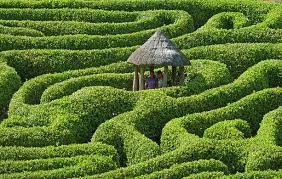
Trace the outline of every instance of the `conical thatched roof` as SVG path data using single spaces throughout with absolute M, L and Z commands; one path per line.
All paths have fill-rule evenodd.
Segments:
M 162 31 L 158 30 L 159 31 L 156 31 L 154 35 L 149 38 L 143 45 L 134 52 L 131 55 L 127 61 L 128 62 L 137 65 L 159 65 L 166 66 L 164 65 L 175 66 L 185 66 L 190 64 L 190 62 L 184 55 L 171 41 Z

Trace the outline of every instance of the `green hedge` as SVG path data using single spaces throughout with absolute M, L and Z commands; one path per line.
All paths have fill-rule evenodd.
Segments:
M 84 50 L 80 51 L 72 50 L 16 50 L 1 52 L 0 55 L 7 64 L 12 67 L 15 68 L 19 75 L 24 79 L 29 79 L 36 76 L 47 73 L 62 72 L 69 70 L 79 69 L 107 65 L 121 61 L 126 61 L 130 54 L 138 47 L 131 47 L 129 48 L 120 48 L 97 50 Z M 220 62 L 226 64 L 230 72 L 235 79 L 237 77 L 250 67 L 263 60 L 280 58 L 282 53 L 281 49 L 282 49 L 281 43 L 275 44 L 266 43 L 244 44 L 234 44 L 216 45 L 192 48 L 183 50 L 188 59 L 208 59 Z
M 167 95 L 173 97 L 182 97 L 191 95 L 198 94 L 208 89 L 214 88 L 222 85 L 227 84 L 232 81 L 233 78 L 232 78 L 228 69 L 226 65 L 222 63 L 214 61 L 198 59 L 199 60 L 190 60 L 191 64 L 192 65 L 187 67 L 186 66 L 185 71 L 187 75 L 187 79 L 185 81 L 184 85 L 180 86 L 176 86 L 158 89 L 163 92 Z M 169 68 L 169 75 L 167 76 L 171 77 L 171 72 Z
M 198 137 L 193 139 L 194 141 L 189 140 L 187 131 L 185 130 L 181 130 L 182 133 L 178 136 L 182 142 L 180 147 L 170 152 L 168 151 L 159 156 L 130 166 L 105 173 L 100 175 L 92 176 L 94 178 L 115 178 L 132 177 L 146 174 L 162 170 L 171 166 L 176 163 L 181 163 L 201 159 L 209 159 L 211 158 L 220 160 L 227 165 L 230 172 L 243 171 L 246 163 L 245 159 L 252 150 L 249 146 L 249 141 L 245 140 L 234 141 L 232 140 L 217 141 L 211 140 L 203 140 Z M 250 95 L 229 106 L 219 109 L 215 111 L 192 114 L 191 118 L 195 119 L 194 122 L 198 124 L 199 117 L 195 116 L 202 116 L 201 125 L 203 125 L 204 119 L 208 116 L 213 116 L 208 113 L 214 113 L 214 119 L 220 117 L 227 118 L 227 116 L 221 116 L 215 113 L 217 111 L 223 111 L 228 108 L 231 111 L 235 109 L 240 110 L 230 114 L 232 118 L 236 115 L 244 115 L 249 112 L 251 117 L 251 112 L 256 111 L 256 109 L 252 109 L 252 111 L 244 106 L 261 106 L 265 108 L 268 104 L 272 104 L 272 107 L 268 107 L 268 109 L 263 109 L 261 108 L 258 115 L 262 116 L 270 110 L 280 105 L 281 94 L 281 89 L 277 88 L 273 88 L 271 89 L 267 89 Z M 169 127 L 170 127 L 170 134 L 175 133 L 171 130 L 179 130 L 176 126 L 168 126 L 164 129 L 164 134 Z M 136 141 L 140 138 L 137 134 L 133 137 L 136 139 L 134 145 L 137 145 Z M 216 121 L 205 121 L 210 124 L 218 122 Z M 123 127 L 129 132 L 127 126 L 123 124 Z M 193 127 L 193 123 L 189 123 L 189 126 Z M 126 141 L 122 144 L 127 145 Z M 113 127 L 110 128 L 111 133 L 113 128 Z M 238 108 L 242 105 L 242 109 Z M 129 134 L 132 139 L 131 132 Z M 177 139 L 175 136 L 173 140 Z M 116 126 L 122 124 L 116 124 Z M 227 115 L 228 113 L 223 113 Z M 191 131 L 191 129 L 187 130 Z M 121 139 L 122 135 L 120 135 Z
M 203 135 L 203 137 L 211 139 L 222 140 L 226 139 L 237 140 L 246 138 L 251 137 L 251 130 L 249 125 L 246 121 L 239 119 L 234 119 L 236 120 L 225 121 L 219 122 L 210 127 L 206 129 Z
M 110 87 L 87 87 L 89 88 L 84 88 L 74 93 L 70 96 L 59 99 L 49 104 L 30 107 L 26 107 L 14 108 L 14 115 L 10 113 L 12 122 L 11 123 L 7 120 L 1 124 L 0 136 L 0 143 L 4 146 L 14 145 L 25 146 L 35 146 L 58 145 L 81 142 L 85 142 L 89 140 L 96 129 L 100 124 L 113 117 L 127 111 L 132 110 L 138 97 L 135 93 L 128 92 Z M 19 124 L 21 126 L 21 122 L 25 123 L 26 127 L 13 127 Z M 19 119 L 23 118 L 19 121 L 13 121 L 13 118 Z M 23 112 L 21 115 L 20 109 Z
M 202 30 L 219 29 L 237 29 L 248 26 L 248 20 L 244 14 L 243 13 L 233 12 L 223 12 L 218 14 L 217 14 L 210 18 L 205 25 L 198 29 L 196 30 L 198 31 Z
M 120 66 L 127 58 L 136 47 L 130 47 L 142 44 L 156 29 L 151 29 L 155 24 L 151 24 L 150 29 L 130 34 L 102 36 L 74 35 L 55 37 L 17 37 L 9 35 L 0 35 L 1 50 L 42 48 L 57 49 L 99 49 L 115 47 L 127 47 L 122 49 L 95 50 L 90 56 L 86 50 L 82 52 L 55 50 L 36 50 L 1 52 L 2 61 L 15 68 L 23 80 L 32 78 L 38 75 L 88 67 L 99 67 L 85 70 L 70 71 L 65 73 L 44 75 L 29 81 L 15 94 L 10 105 L 9 118 L 0 124 L 0 145 L 6 146 L 10 145 L 33 146 L 58 145 L 89 141 L 93 133 L 92 143 L 98 141 L 112 145 L 118 150 L 120 165 L 129 167 L 112 170 L 119 166 L 110 158 L 102 157 L 74 166 L 59 169 L 12 174 L 4 177 L 48 177 L 71 177 L 93 175 L 98 172 L 112 171 L 93 177 L 100 178 L 118 177 L 132 177 L 149 174 L 156 175 L 170 171 L 169 174 L 180 172 L 181 167 L 189 167 L 189 161 L 204 159 L 216 159 L 224 163 L 232 173 L 244 171 L 246 163 L 249 170 L 258 169 L 270 169 L 274 166 L 280 166 L 276 162 L 280 162 L 280 148 L 271 149 L 270 145 L 281 145 L 279 122 L 274 122 L 280 115 L 280 111 L 267 114 L 263 121 L 270 121 L 270 132 L 267 136 L 264 131 L 266 127 L 264 122 L 255 139 L 229 140 L 212 140 L 201 138 L 207 128 L 223 120 L 243 119 L 249 122 L 252 129 L 252 136 L 255 136 L 263 115 L 281 105 L 281 89 L 272 87 L 282 86 L 279 71 L 281 64 L 278 60 L 264 61 L 253 67 L 256 63 L 271 58 L 280 59 L 281 53 L 280 5 L 246 0 L 239 2 L 235 0 L 228 1 L 180 0 L 164 1 L 147 0 L 143 1 L 131 0 L 116 1 L 112 0 L 98 1 L 28 1 L 14 1 L 0 1 L 0 7 L 26 7 L 43 9 L 12 9 L 10 13 L 5 9 L 0 9 L 5 20 L 55 20 L 71 20 L 91 22 L 108 22 L 112 17 L 114 23 L 121 22 L 125 24 L 145 18 L 138 13 L 112 12 L 108 15 L 102 16 L 105 11 L 94 13 L 99 10 L 81 9 L 77 10 L 56 8 L 99 8 L 109 10 L 124 10 L 128 11 L 162 9 L 174 9 L 187 11 L 181 17 L 162 11 L 167 15 L 164 19 L 166 26 L 162 27 L 178 46 L 182 48 L 189 59 L 209 59 L 223 62 L 222 69 L 227 71 L 226 66 L 232 74 L 226 79 L 239 78 L 232 83 L 209 90 L 194 96 L 174 98 L 187 89 L 181 89 L 170 95 L 168 91 L 153 90 L 134 93 L 108 87 L 83 87 L 91 85 L 104 84 L 130 89 L 131 74 L 93 74 L 119 71 L 123 73 L 131 72 L 130 66 Z M 280 176 L 281 172 L 261 174 L 249 173 L 230 175 L 235 177 L 272 176 Z M 197 28 L 206 23 L 203 29 L 189 34 L 192 30 L 192 17 Z M 261 42 L 277 43 L 279 44 L 249 44 L 225 45 L 238 42 L 245 43 Z M 275 155 L 271 156 L 267 151 L 254 151 L 268 146 Z M 265 145 L 258 140 L 264 136 L 271 140 Z M 205 80 L 223 76 L 223 73 L 209 77 L 204 76 Z M 209 44 L 225 44 L 211 47 L 195 47 Z M 113 81 L 116 77 L 125 84 L 117 84 Z M 109 84 L 104 82 L 102 78 L 110 79 Z M 118 26 L 115 32 L 122 31 Z M 195 84 L 196 88 L 205 89 Z M 45 163 L 41 161 L 43 169 Z M 216 87 L 217 83 L 210 86 Z M 43 8 L 55 8 L 51 10 Z M 161 147 L 157 144 L 161 142 Z
M 5 161 L 1 161 L 0 164 L 1 168 L 0 169 L 0 174 L 8 174 L 26 172 L 35 172 L 38 170 L 54 170 L 63 168 L 67 168 L 73 166 L 77 166 L 84 162 L 88 162 L 86 161 L 91 160 L 95 161 L 96 158 L 101 158 L 101 155 L 89 155 L 85 156 L 67 157 L 61 157 L 49 159 L 38 159 L 34 160 L 18 161 L 9 161 L 11 160 Z M 109 157 L 103 156 L 106 160 L 110 162 Z
M 133 76 L 132 74 L 97 74 L 95 75 L 86 76 L 75 78 L 74 78 L 64 81 L 60 83 L 57 83 L 47 88 L 44 92 L 41 97 L 40 103 L 47 103 L 65 96 L 70 95 L 74 92 L 84 87 L 91 86 L 109 86 L 117 88 L 120 88 L 128 90 L 132 90 L 132 86 Z
M 264 114 L 278 107 L 281 103 L 281 90 L 273 88 L 265 90 L 255 93 L 225 107 L 214 110 L 207 112 L 197 113 L 178 118 L 169 122 L 163 129 L 161 141 L 162 152 L 172 151 L 178 148 L 183 146 L 196 144 L 199 142 L 205 142 L 201 139 L 203 132 L 211 126 L 221 121 L 226 120 L 231 120 L 242 117 L 252 125 L 252 132 L 256 133 L 256 128 L 255 124 L 259 124 Z M 217 147 L 216 151 L 223 162 L 228 165 L 230 170 L 235 171 L 239 171 L 244 169 L 244 163 L 241 163 L 245 160 L 238 159 L 243 155 L 247 155 L 244 153 L 252 150 L 245 146 L 241 149 L 233 144 L 232 147 L 223 146 L 227 149 L 221 149 Z M 214 144 L 218 143 L 221 144 L 230 142 L 237 143 L 244 146 L 247 141 L 238 140 L 238 142 L 231 140 L 211 140 Z M 239 148 L 235 156 L 232 156 L 232 151 L 225 153 L 224 150 L 236 150 L 231 147 Z M 248 106 L 260 106 L 260 109 L 253 109 Z M 226 155 L 230 154 L 231 156 L 225 158 L 222 156 L 226 154 Z
M 217 61 L 226 64 L 231 73 L 234 78 L 236 78 L 244 72 L 250 67 L 264 60 L 273 59 L 280 59 L 282 55 L 282 44 L 280 43 L 275 44 L 267 43 L 241 43 L 237 44 L 231 44 L 213 45 L 209 46 L 197 47 L 185 50 L 183 50 L 184 54 L 186 55 L 188 59 L 207 59 Z
M 248 70 L 232 83 L 221 87 L 210 90 L 198 95 L 198 98 L 207 101 L 207 108 L 211 106 L 214 107 L 219 105 L 221 102 L 223 107 L 223 101 L 227 101 L 232 102 L 236 101 L 244 96 L 253 92 L 253 90 L 261 90 L 269 87 L 279 85 L 277 84 L 271 84 L 265 85 L 269 80 L 267 79 L 272 79 L 273 71 L 277 71 L 281 65 L 281 61 L 277 60 L 278 61 L 264 61 L 253 67 Z M 222 120 L 241 118 L 247 120 L 250 124 L 253 130 L 255 130 L 251 132 L 257 131 L 259 123 L 258 119 L 262 118 L 261 114 L 257 112 L 253 111 L 249 113 L 240 113 L 240 116 L 232 116 L 232 110 L 244 110 L 243 106 L 234 104 L 234 106 L 230 106 L 231 108 L 229 113 L 225 111 L 229 108 L 224 108 L 214 111 L 215 115 L 207 116 L 204 114 L 200 114 L 196 119 L 195 115 L 190 116 L 192 117 L 187 116 L 187 122 L 185 117 L 178 119 L 180 124 L 172 122 L 167 124 L 167 126 L 170 124 L 175 127 L 168 127 L 166 132 L 165 128 L 163 129 L 162 138 L 164 139 L 161 143 L 165 148 L 171 146 L 170 142 L 181 143 L 172 136 L 172 139 L 166 139 L 166 137 L 172 135 L 173 129 L 179 128 L 174 125 L 181 125 L 181 120 L 186 121 L 184 124 L 188 126 L 189 124 L 189 130 L 187 129 L 190 132 L 202 136 L 206 128 L 210 127 L 213 120 L 217 121 L 221 119 Z M 270 109 L 275 109 L 277 102 L 279 102 L 279 98 L 273 99 L 274 101 L 278 100 L 276 103 L 269 103 L 273 105 L 263 106 L 265 105 L 255 105 L 258 106 L 256 110 L 266 111 Z M 189 104 L 190 107 L 182 108 L 183 109 L 193 109 L 200 108 L 205 112 L 205 103 L 201 101 L 198 105 L 194 105 L 197 103 L 188 103 L 186 99 L 185 104 Z M 206 120 L 208 126 L 204 127 L 204 119 L 201 118 L 211 118 L 212 121 Z M 250 120 L 245 118 L 250 114 Z M 201 124 L 201 128 L 197 127 Z M 216 103 L 214 99 L 217 99 Z M 279 91 L 279 87 L 277 90 Z M 234 97 L 234 99 L 230 99 Z M 197 98 L 193 98 L 196 100 Z M 192 113 L 196 111 L 190 112 Z M 164 142 L 167 141 L 168 143 Z
M 282 130 L 280 126 L 281 126 L 282 122 L 281 117 L 282 109 L 280 106 L 278 109 L 271 112 L 264 116 L 264 117 L 261 123 L 260 122 L 260 127 L 258 131 L 257 132 L 257 141 L 254 141 L 260 144 L 266 144 L 282 146 Z
M 77 165 L 71 166 L 66 166 L 69 164 L 64 163 L 67 159 L 64 158 L 57 166 L 56 163 L 51 163 L 55 161 L 46 161 L 46 166 L 44 166 L 44 162 L 37 161 L 40 162 L 38 166 L 34 165 L 31 165 L 32 169 L 35 169 L 32 167 L 37 167 L 38 171 L 31 171 L 25 170 L 24 172 L 18 173 L 6 174 L 0 175 L 0 177 L 5 178 L 64 178 L 77 177 L 94 174 L 101 173 L 111 170 L 115 169 L 117 167 L 116 163 L 111 160 L 111 158 L 103 156 L 96 155 L 90 156 L 81 161 L 78 161 Z M 26 164 L 23 169 L 24 171 L 25 167 L 28 167 L 28 164 Z M 56 169 L 57 167 L 61 167 L 61 165 L 65 165 L 61 168 Z M 51 166 L 54 164 L 56 166 Z M 18 167 L 17 165 L 14 167 Z
M 31 21 L 36 15 L 38 10 L 34 12 L 32 19 L 22 20 L 0 20 L 0 24 L 11 27 L 19 27 L 33 29 L 42 32 L 40 33 L 49 36 L 65 35 L 74 34 L 102 35 L 117 34 L 126 34 L 145 30 L 158 28 L 166 24 L 171 24 L 184 18 L 185 20 L 185 16 L 190 16 L 184 11 L 154 11 L 134 12 L 131 13 L 135 15 L 138 14 L 135 21 L 130 22 L 114 23 L 105 22 L 97 23 L 84 22 L 72 21 Z M 109 14 L 121 14 L 121 12 L 109 11 L 104 11 L 103 16 L 109 16 Z M 93 11 L 95 10 L 90 10 L 91 13 L 96 13 L 102 17 L 101 10 Z M 13 10 L 5 13 L 7 13 L 13 16 Z M 192 31 L 193 27 L 192 22 L 189 26 Z M 128 16 L 133 16 L 127 12 L 124 12 L 124 14 L 128 14 Z M 33 13 L 31 9 L 29 13 Z M 64 8 L 62 12 L 65 12 Z M 112 21 L 110 19 L 106 21 Z M 22 15 L 25 16 L 25 14 Z
M 275 171 L 267 170 L 265 171 L 256 171 L 244 173 L 239 173 L 232 175 L 224 175 L 224 173 L 222 172 L 204 172 L 197 174 L 193 174 L 187 177 L 184 178 L 186 179 L 215 179 L 219 178 L 228 179 L 235 179 L 242 178 L 246 179 L 253 178 L 281 178 L 282 176 L 282 171 Z
M 54 9 L 50 8 L 48 9 L 42 8 L 44 9 L 22 8 L 0 8 L 0 15 L 2 20 L 18 20 L 22 21 L 26 20 L 39 21 L 78 21 L 85 22 L 100 23 L 105 22 L 114 23 L 131 22 L 137 20 L 139 13 L 137 12 L 115 11 L 98 10 L 85 8 L 83 9 L 72 9 L 68 8 L 58 9 Z M 31 4 L 31 2 L 28 3 Z
M 38 37 L 43 36 L 45 35 L 41 32 L 40 31 L 28 28 L 16 27 L 9 27 L 1 25 L 0 26 L 0 30 L 1 34 L 7 34 L 17 36 L 27 36 Z
M 0 63 L 0 110 L 1 110 L 0 114 L 1 116 L 3 106 L 4 107 L 7 107 L 11 99 L 13 94 L 18 90 L 21 84 L 21 82 L 20 78 L 14 68 L 10 67 L 4 63 Z
M 64 1 L 51 1 L 43 0 L 38 2 L 10 1 L 6 1 L 2 0 L 0 3 L 0 7 L 5 8 L 67 8 L 86 8 L 114 10 L 138 11 L 142 10 L 163 9 L 175 9 L 184 10 L 190 13 L 194 18 L 196 23 L 196 27 L 200 27 L 202 25 L 213 15 L 222 12 L 230 11 L 231 12 L 241 12 L 245 14 L 249 18 L 252 23 L 256 23 L 262 21 L 265 16 L 269 11 L 271 9 L 277 7 L 281 7 L 281 5 L 254 1 L 252 0 L 246 0 L 240 1 L 236 0 L 224 1 L 213 0 L 209 1 L 201 0 L 175 0 L 163 2 L 164 1 L 158 1 L 146 0 L 141 2 L 138 0 L 125 0 L 121 1 L 113 0 L 109 0 L 101 2 L 97 1 L 72 1 L 68 0 Z
M 266 147 L 262 150 L 257 151 L 250 154 L 246 166 L 246 172 L 254 171 L 273 170 L 281 170 L 282 168 L 282 148 L 280 147 L 274 146 L 272 147 Z M 281 116 L 281 111 L 280 114 Z
M 277 84 L 268 83 L 269 79 L 271 79 L 273 74 L 281 65 L 281 61 L 277 60 L 272 61 L 264 61 L 248 70 L 232 83 L 206 91 L 198 95 L 188 97 L 184 97 L 175 99 L 156 91 L 144 91 L 141 96 L 133 111 L 120 115 L 100 125 L 93 136 L 92 141 L 98 141 L 112 145 L 114 145 L 119 151 L 121 153 L 126 156 L 121 163 L 126 163 L 130 165 L 153 157 L 159 154 L 159 147 L 154 141 L 158 142 L 161 135 L 165 139 L 161 141 L 161 144 L 167 148 L 176 149 L 169 144 L 177 141 L 174 137 L 166 139 L 166 133 L 163 128 L 167 122 L 174 118 L 197 112 L 207 111 L 225 106 L 229 103 L 234 102 L 249 94 L 253 93 L 254 90 L 260 90 L 274 86 L 274 88 Z M 248 120 L 253 129 L 258 129 L 259 120 L 250 120 L 261 117 L 262 113 L 254 113 L 254 117 Z M 267 112 L 277 106 L 277 95 L 274 95 L 272 104 L 266 107 L 262 106 L 262 111 Z M 203 134 L 205 128 L 198 128 L 198 123 L 190 126 L 192 128 L 188 131 L 201 135 Z M 171 135 L 171 129 L 167 129 L 167 135 Z M 244 118 L 244 115 L 238 116 L 236 118 Z M 278 88 L 274 93 L 274 94 L 278 93 Z M 148 140 L 148 138 L 153 139 L 153 141 Z M 209 126 L 209 121 L 206 122 Z M 133 134 L 135 137 L 131 138 Z
M 0 159 L 3 161 L 9 161 L 7 160 L 18 161 L 31 160 L 40 159 L 44 159 L 60 157 L 73 157 L 81 155 L 102 155 L 112 157 L 116 162 L 118 161 L 118 157 L 115 149 L 111 146 L 105 144 L 99 143 L 88 143 L 86 144 L 74 144 L 59 146 L 36 147 L 19 147 L 21 146 L 0 147 L 0 154 L 1 152 Z
M 179 48 L 184 49 L 188 49 L 194 47 L 201 46 L 205 46 L 218 44 L 235 43 L 281 43 L 282 41 L 282 30 L 278 30 L 266 28 L 241 28 L 243 29 L 226 30 L 228 29 L 215 30 L 213 29 L 201 30 L 188 34 L 183 35 L 175 38 L 176 39 L 173 39 L 174 42 Z
M 69 70 L 82 69 L 92 67 L 96 67 L 113 64 L 114 69 L 114 63 L 122 61 L 126 61 L 127 57 L 132 53 L 135 48 L 121 49 L 117 48 L 117 49 L 91 50 L 74 51 L 72 50 L 20 50 L 1 52 L 0 56 L 4 57 L 2 61 L 6 61 L 8 65 L 14 67 L 19 74 L 23 79 L 29 79 L 33 77 L 48 73 L 63 72 Z M 110 72 L 115 72 L 114 70 Z M 130 66 L 125 64 L 123 65 Z
M 165 173 L 171 166 L 177 164 L 181 164 L 181 163 L 193 161 L 201 159 L 216 159 L 221 160 L 225 158 L 230 158 L 231 162 L 235 159 L 234 164 L 236 164 L 242 155 L 242 152 L 246 146 L 241 142 L 236 144 L 229 142 L 225 142 L 220 144 L 216 144 L 212 141 L 208 142 L 200 142 L 184 146 L 174 151 L 165 153 L 161 155 L 143 162 L 138 163 L 127 167 L 121 168 L 101 174 L 88 177 L 89 178 L 130 178 L 155 172 L 164 170 Z M 229 162 L 228 170 L 232 169 Z M 226 147 L 232 144 L 234 148 Z M 211 167 L 210 170 L 216 169 Z M 173 172 L 179 172 L 177 170 Z
M 267 15 L 264 21 L 258 24 L 257 23 L 258 28 L 265 27 L 267 27 L 275 29 L 281 29 L 282 27 L 282 12 L 281 7 L 277 7 L 277 8 L 272 9 Z
M 155 179 L 162 178 L 181 178 L 193 173 L 198 173 L 206 171 L 211 171 L 209 172 L 216 171 L 222 171 L 228 173 L 228 169 L 226 165 L 223 163 L 219 161 L 211 159 L 212 160 L 202 160 L 191 162 L 184 163 L 180 164 L 176 164 L 172 166 L 168 169 L 165 169 L 161 171 L 155 172 L 152 173 L 147 175 L 143 175 L 136 178 L 157 178 Z
M 182 14 L 176 14 L 171 15 L 176 19 L 170 24 L 165 24 L 161 27 L 147 30 L 140 31 L 128 34 L 108 35 L 105 36 L 101 35 L 69 35 L 59 36 L 37 37 L 14 36 L 6 35 L 0 35 L 0 42 L 1 46 L 0 51 L 3 51 L 16 49 L 20 50 L 29 49 L 73 49 L 77 50 L 90 49 L 99 49 L 119 47 L 128 47 L 142 44 L 158 29 L 162 29 L 168 36 L 172 38 L 189 32 L 193 29 L 193 21 L 191 16 L 187 12 L 182 12 Z

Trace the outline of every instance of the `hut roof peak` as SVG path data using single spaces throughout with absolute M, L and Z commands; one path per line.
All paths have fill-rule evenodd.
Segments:
M 161 30 L 157 30 L 142 46 L 133 52 L 127 61 L 130 63 L 137 65 L 155 65 L 168 66 L 166 65 L 173 66 L 185 66 L 191 64 L 188 60 L 184 55 L 171 41 Z

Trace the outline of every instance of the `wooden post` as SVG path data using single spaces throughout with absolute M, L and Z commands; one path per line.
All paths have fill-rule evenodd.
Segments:
M 154 71 L 154 65 L 151 64 L 150 67 L 150 71 Z
M 184 82 L 185 77 L 184 74 L 185 69 L 184 66 L 180 66 L 179 69 L 179 82 L 181 86 Z
M 138 68 L 139 70 L 138 65 L 134 65 L 134 74 L 133 87 L 133 91 L 138 91 L 139 89 L 139 75 Z
M 144 90 L 145 88 L 145 75 L 144 77 L 145 69 L 145 65 L 142 65 L 140 71 L 139 86 L 139 90 Z
M 176 83 L 176 72 L 177 68 L 174 66 L 172 66 L 172 85 L 175 85 Z
M 164 69 L 164 73 L 163 77 L 164 83 L 164 87 L 167 87 L 168 75 L 168 66 L 165 66 Z

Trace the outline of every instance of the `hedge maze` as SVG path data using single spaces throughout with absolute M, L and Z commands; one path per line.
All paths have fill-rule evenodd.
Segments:
M 172 0 L 168 1 L 154 0 L 106 0 L 102 1 L 64 0 L 42 0 L 38 1 L 0 0 L 0 178 L 163 178 L 282 178 L 282 5 L 273 3 L 250 0 L 208 0 Z M 125 62 L 130 54 L 150 37 L 158 29 L 162 29 L 191 61 L 192 65 L 186 68 L 188 80 L 184 85 L 152 90 L 132 92 L 133 67 Z

